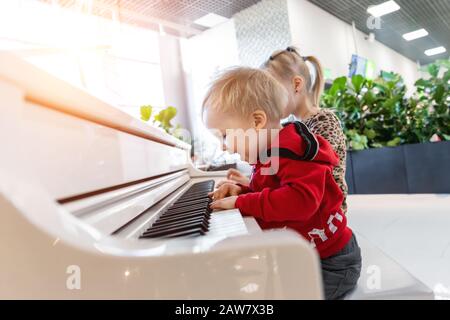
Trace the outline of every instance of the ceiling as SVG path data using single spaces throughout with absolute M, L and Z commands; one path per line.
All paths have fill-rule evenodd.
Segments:
M 370 30 L 367 26 L 367 19 L 370 15 L 366 11 L 369 6 L 379 4 L 387 0 L 308 0 L 342 20 L 350 24 L 354 21 L 357 28 L 367 34 L 371 32 L 375 33 L 375 38 L 379 41 L 403 55 L 414 61 L 418 61 L 422 64 L 426 64 L 436 60 L 448 58 L 450 54 L 450 0 L 395 0 L 401 8 L 400 10 L 381 17 L 381 29 Z M 402 38 L 402 34 L 413 31 L 424 27 L 430 34 L 426 37 L 408 42 Z M 437 47 L 443 46 L 447 49 L 446 53 L 429 57 L 424 54 L 425 50 Z
M 215 13 L 225 17 L 230 18 L 236 13 L 251 6 L 261 0 L 41 0 L 41 1 L 67 8 L 78 10 L 111 19 L 113 15 L 122 22 L 156 30 L 160 30 L 160 25 L 162 25 L 166 33 L 184 37 L 188 37 L 204 31 L 206 28 L 195 24 L 194 21 L 203 16 L 209 13 Z
M 387 0 L 308 0 L 342 20 L 350 24 L 354 21 L 358 29 L 366 33 L 374 32 L 377 40 L 414 61 L 418 61 L 422 64 L 426 64 L 438 59 L 448 58 L 450 49 L 450 0 L 396 0 L 402 10 L 381 17 L 381 29 L 370 30 L 367 26 L 367 19 L 369 15 L 366 11 L 369 6 L 378 4 Z M 211 12 L 230 18 L 236 13 L 253 5 L 261 0 L 39 0 L 44 2 L 51 3 L 64 7 L 79 10 L 108 18 L 116 18 L 122 22 L 156 30 L 160 30 L 160 24 L 166 33 L 183 37 L 188 37 L 202 32 L 207 28 L 194 24 L 195 20 Z M 429 36 L 409 42 L 405 41 L 402 37 L 403 34 L 423 27 L 429 32 Z M 447 47 L 447 53 L 430 57 L 425 56 L 424 51 L 439 46 Z

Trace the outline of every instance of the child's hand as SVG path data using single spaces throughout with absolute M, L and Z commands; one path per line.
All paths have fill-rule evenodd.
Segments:
M 235 196 L 239 195 L 242 191 L 241 187 L 235 184 L 230 183 L 226 183 L 222 185 L 219 188 L 214 191 L 209 193 L 208 196 L 212 198 L 214 201 L 222 199 L 229 196 Z
M 241 172 L 235 169 L 229 169 L 227 173 L 227 179 L 225 180 L 220 181 L 217 186 L 218 188 L 225 184 L 229 183 L 234 184 L 240 184 L 246 186 L 248 186 L 250 182 L 249 178 L 241 173 Z
M 216 188 L 219 188 L 225 184 L 236 184 L 238 183 L 232 180 L 225 179 L 220 181 L 219 181 L 216 186 Z
M 213 201 L 210 205 L 210 208 L 214 210 L 216 209 L 220 209 L 224 210 L 233 209 L 235 208 L 235 203 L 238 197 L 236 196 L 232 196 L 230 197 L 224 198 L 220 200 Z
M 250 182 L 249 178 L 241 173 L 241 172 L 235 169 L 229 169 L 227 173 L 227 179 L 230 180 L 234 181 L 245 186 L 248 186 Z

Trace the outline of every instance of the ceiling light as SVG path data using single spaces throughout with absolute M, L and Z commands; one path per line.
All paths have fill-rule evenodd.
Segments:
M 160 36 L 164 37 L 165 36 L 167 35 L 164 28 L 162 24 L 159 24 L 159 32 Z
M 425 53 L 427 56 L 431 56 L 439 54 L 444 53 L 447 51 L 445 47 L 441 46 L 436 48 L 430 49 L 425 51 Z
M 368 14 L 369 13 L 374 17 L 380 17 L 387 14 L 394 12 L 400 9 L 400 6 L 394 1 L 388 1 L 378 5 L 372 6 L 367 9 Z
M 424 28 L 418 30 L 404 34 L 403 37 L 405 40 L 410 41 L 427 36 L 429 34 Z
M 224 22 L 228 20 L 228 19 L 222 16 L 212 13 L 208 13 L 208 14 L 194 21 L 194 23 L 205 27 L 213 27 Z

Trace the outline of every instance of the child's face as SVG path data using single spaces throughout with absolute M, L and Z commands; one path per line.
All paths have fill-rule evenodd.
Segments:
M 266 126 L 266 120 L 265 115 L 256 116 L 253 114 L 247 117 L 234 116 L 220 112 L 210 108 L 207 108 L 204 113 L 204 122 L 209 130 L 221 140 L 223 149 L 231 153 L 238 153 L 241 157 L 241 159 L 252 164 L 257 162 L 256 161 L 258 154 L 267 147 L 266 135 L 262 134 Z

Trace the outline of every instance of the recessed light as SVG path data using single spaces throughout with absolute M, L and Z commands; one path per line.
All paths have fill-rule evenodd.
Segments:
M 410 41 L 427 36 L 429 34 L 424 28 L 418 30 L 404 34 L 403 37 L 405 40 Z
M 426 50 L 425 53 L 427 56 L 431 56 L 439 54 L 444 53 L 447 51 L 445 47 L 441 46 L 435 48 Z
M 208 14 L 194 21 L 194 23 L 205 27 L 213 27 L 224 22 L 228 20 L 228 19 L 222 16 L 212 13 L 208 13 Z
M 380 17 L 387 14 L 397 11 L 401 8 L 400 7 L 395 1 L 388 1 L 378 5 L 372 6 L 367 9 L 367 12 L 371 14 L 374 17 Z

